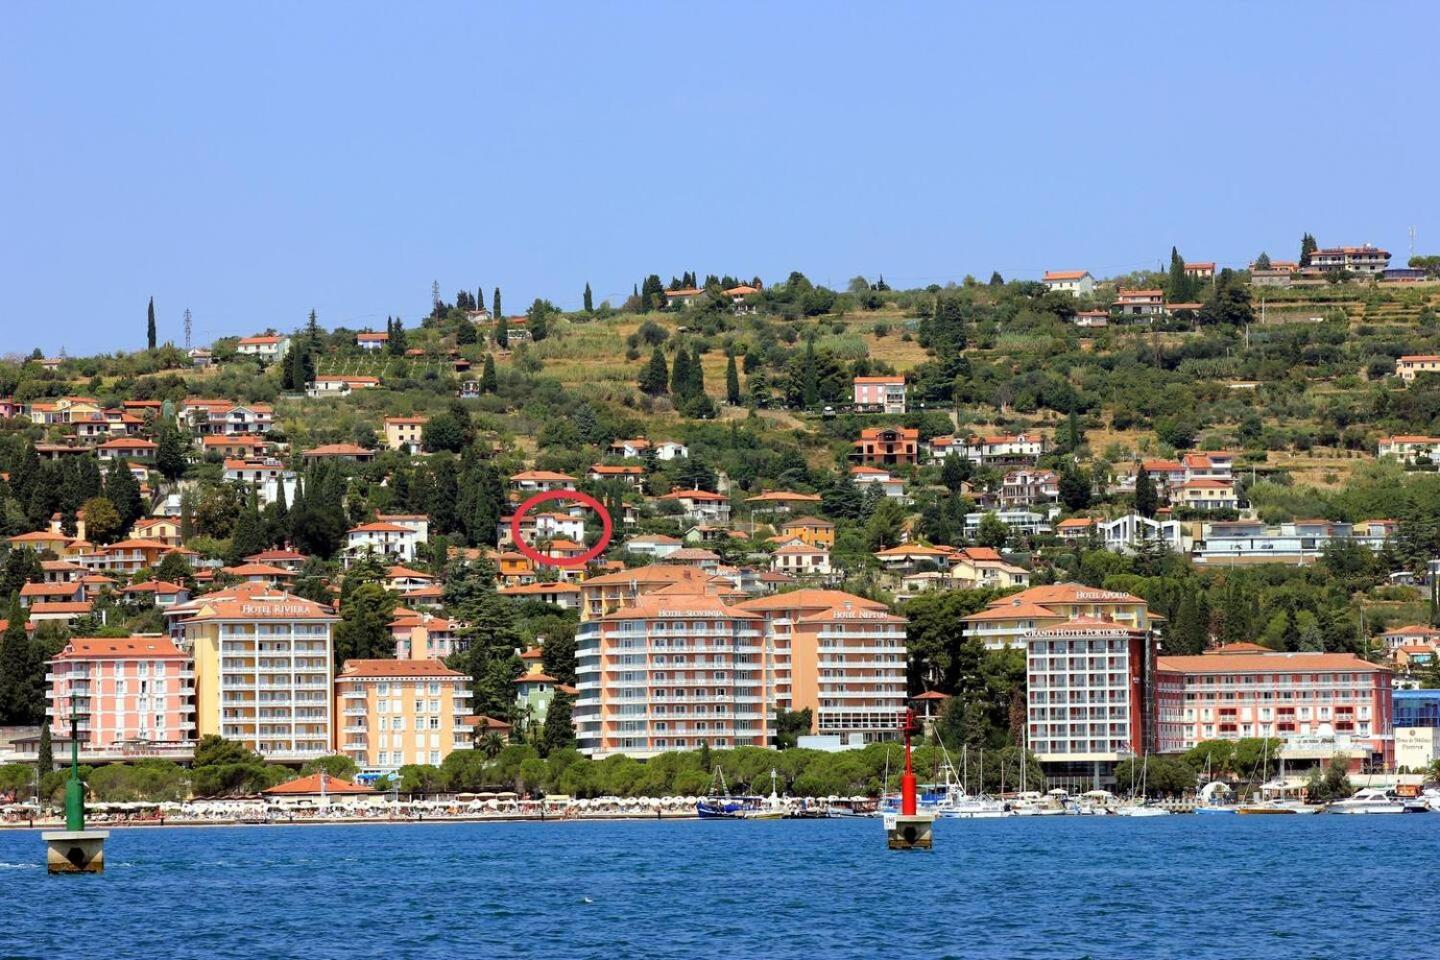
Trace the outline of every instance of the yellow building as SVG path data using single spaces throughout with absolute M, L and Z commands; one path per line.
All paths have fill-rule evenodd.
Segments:
M 981 640 L 987 648 L 996 649 L 1011 646 L 1025 650 L 1025 637 L 1036 630 L 1078 619 L 1090 619 L 1115 623 L 1132 630 L 1150 631 L 1160 617 L 1150 613 L 1144 599 L 1119 591 L 1110 591 L 1075 583 L 1061 583 L 1035 587 L 997 599 L 981 612 L 962 618 L 964 634 Z
M 471 748 L 468 730 L 460 721 L 470 714 L 469 676 L 449 669 L 437 659 L 360 659 L 346 661 L 336 680 L 336 712 L 343 719 L 336 750 L 353 759 L 365 772 L 387 773 L 409 764 L 439 765 L 452 750 Z
M 808 516 L 782 522 L 779 526 L 779 535 L 783 538 L 797 538 L 808 546 L 815 547 L 833 548 L 835 540 L 835 524 L 822 518 Z
M 384 418 L 384 427 L 386 446 L 392 450 L 404 450 L 417 451 L 421 449 L 424 427 L 428 421 L 428 416 L 397 416 Z
M 171 609 L 183 631 L 182 647 L 194 660 L 197 735 L 219 734 L 273 761 L 302 762 L 331 753 L 333 741 L 332 692 L 333 670 L 332 628 L 337 618 L 328 606 L 254 583 L 202 597 Z

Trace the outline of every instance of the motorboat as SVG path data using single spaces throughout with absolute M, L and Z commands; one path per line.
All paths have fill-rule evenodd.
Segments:
M 1384 788 L 1365 788 L 1346 799 L 1333 802 L 1325 809 L 1329 813 L 1354 814 L 1397 814 L 1405 812 L 1405 803 Z

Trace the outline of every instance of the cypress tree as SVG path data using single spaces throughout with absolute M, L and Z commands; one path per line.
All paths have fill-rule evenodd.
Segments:
M 156 347 L 157 343 L 157 336 L 153 295 L 149 300 L 147 311 L 147 341 L 148 349 L 153 351 Z
M 734 405 L 739 405 L 741 397 L 739 377 L 734 354 L 732 353 L 727 357 L 726 378 L 726 395 L 727 403 Z
M 498 389 L 497 375 L 493 356 L 487 352 L 484 359 L 480 384 L 480 391 L 485 394 L 495 394 Z
M 138 482 L 130 471 L 128 465 L 120 458 L 116 458 L 113 462 L 105 484 L 105 497 L 113 503 L 120 517 L 122 533 L 127 532 L 134 523 L 143 516 L 144 508 Z
M 640 390 L 648 395 L 657 396 L 667 392 L 669 373 L 662 348 L 657 345 L 653 349 L 651 358 L 648 364 L 641 374 L 637 384 Z
M 1137 474 L 1135 496 L 1135 510 L 1141 517 L 1153 518 L 1157 508 L 1157 492 L 1153 481 L 1148 473 L 1142 466 Z
M 502 301 L 500 288 L 498 286 L 494 289 L 492 315 L 497 321 L 503 316 L 502 307 Z
M 814 343 L 814 337 L 807 338 L 807 343 L 802 374 L 801 405 L 807 409 L 817 404 L 819 400 L 819 388 Z
M 692 349 L 687 372 L 687 383 L 686 396 L 691 399 L 705 395 L 703 366 L 698 347 Z
M 680 347 L 676 351 L 673 362 L 669 385 L 671 394 L 678 400 L 689 397 L 687 390 L 691 381 L 691 376 L 689 370 L 689 356 L 684 348 Z
M 42 723 L 38 751 L 37 766 L 42 776 L 54 770 L 53 749 L 50 723 Z
M 593 312 L 593 300 L 591 288 L 587 281 L 584 289 L 583 300 L 583 307 L 585 312 L 589 313 Z
M 504 316 L 500 315 L 496 321 L 494 334 L 496 343 L 500 348 L 508 348 L 509 337 L 508 334 L 508 322 Z M 497 303 L 498 301 L 498 290 L 497 292 Z

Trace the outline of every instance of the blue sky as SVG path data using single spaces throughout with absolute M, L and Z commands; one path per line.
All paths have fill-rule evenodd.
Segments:
M 522 4 L 3 4 L 0 12 L 0 274 L 7 302 L 0 352 L 37 347 L 76 354 L 143 346 L 145 299 L 156 296 L 161 339 L 181 340 L 181 311 L 192 309 L 197 340 L 299 325 L 313 306 L 325 325 L 381 324 L 388 313 L 418 320 L 436 279 L 449 300 L 457 289 L 501 286 L 510 312 L 540 295 L 576 308 L 585 282 L 617 303 L 645 273 L 714 272 L 779 279 L 793 269 L 838 287 L 858 272 L 903 286 L 1082 266 L 1102 275 L 1156 265 L 1176 243 L 1187 258 L 1242 265 L 1261 250 L 1292 257 L 1306 229 L 1324 244 L 1379 243 L 1405 259 L 1412 224 L 1422 252 L 1440 252 L 1440 130 L 1434 121 L 1440 5 L 1268 4 Z

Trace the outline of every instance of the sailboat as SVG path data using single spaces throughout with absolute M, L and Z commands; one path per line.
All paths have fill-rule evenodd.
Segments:
M 1146 751 L 1142 763 L 1142 771 L 1140 795 L 1135 797 L 1132 783 L 1132 802 L 1115 810 L 1116 815 L 1135 817 L 1153 817 L 1170 815 L 1170 811 L 1162 807 L 1149 805 L 1145 795 L 1148 776 L 1148 751 Z M 1133 761 L 1132 763 L 1132 779 L 1133 777 Z
M 968 792 L 968 746 L 962 746 L 962 781 L 957 789 L 953 779 L 955 769 L 941 743 L 946 775 L 946 792 L 935 808 L 936 817 L 958 819 L 990 819 L 1008 817 L 1010 812 L 1002 801 L 993 799 L 980 792 L 972 796 Z M 981 753 L 980 784 L 983 792 L 983 748 Z
M 759 809 L 762 799 L 754 796 L 731 796 L 721 768 L 718 764 L 714 767 L 709 795 L 698 799 L 696 804 L 697 816 L 701 819 L 741 819 L 745 811 Z

